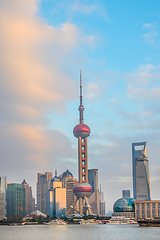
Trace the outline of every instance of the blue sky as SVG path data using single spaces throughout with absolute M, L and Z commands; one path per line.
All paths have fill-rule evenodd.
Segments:
M 8 182 L 22 182 L 23 178 L 32 186 L 34 196 L 36 196 L 37 172 L 49 171 L 57 169 L 59 174 L 68 168 L 77 178 L 77 140 L 72 133 L 74 126 L 78 124 L 79 86 L 79 73 L 82 69 L 84 113 L 85 122 L 91 129 L 91 134 L 88 139 L 89 161 L 89 168 L 99 168 L 99 181 L 102 185 L 106 202 L 106 210 L 112 210 L 113 203 L 120 197 L 122 189 L 130 189 L 132 195 L 131 142 L 147 141 L 148 151 L 148 157 L 150 161 L 151 194 L 153 199 L 160 199 L 158 188 L 160 181 L 160 166 L 159 159 L 160 131 L 159 127 L 160 111 L 160 63 L 159 59 L 160 51 L 160 39 L 159 35 L 160 17 L 160 4 L 159 0 L 151 1 L 101 1 L 61 0 L 63 1 L 33 0 L 24 1 L 16 0 L 10 1 L 0 2 L 0 11 L 1 17 L 0 22 L 1 34 L 0 47 L 1 51 L 0 72 L 1 85 L 0 94 L 0 122 L 1 134 L 0 138 L 1 160 L 0 176 L 6 175 Z

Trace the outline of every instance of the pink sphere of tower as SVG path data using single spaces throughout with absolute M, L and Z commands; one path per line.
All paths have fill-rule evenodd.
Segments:
M 86 197 L 90 197 L 90 196 L 92 193 L 92 188 L 90 184 L 88 183 L 79 183 L 75 185 L 73 189 L 73 192 L 74 194 L 77 198 L 82 197 L 82 198 Z
M 85 138 L 89 136 L 90 134 L 90 128 L 85 124 L 79 124 L 75 126 L 73 130 L 73 132 L 74 136 L 78 138 L 79 136 L 83 138 Z

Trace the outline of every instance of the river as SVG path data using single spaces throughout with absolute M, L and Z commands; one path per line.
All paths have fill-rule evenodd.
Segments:
M 0 226 L 0 239 L 3 240 L 53 240 L 63 240 L 67 239 L 74 240 L 84 240 L 84 239 L 88 240 L 92 239 L 93 240 L 147 240 L 160 240 L 160 227 L 141 227 L 136 224 L 122 225 L 96 224 L 98 225 L 41 225 L 9 226 Z

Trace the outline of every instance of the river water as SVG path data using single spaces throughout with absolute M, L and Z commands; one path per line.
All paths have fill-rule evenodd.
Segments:
M 30 225 L 20 226 L 0 226 L 0 240 L 49 240 L 63 240 L 67 239 L 74 240 L 91 240 L 89 239 L 96 240 L 135 240 L 160 240 L 160 227 L 141 227 L 136 224 L 122 225 L 96 224 L 98 225 L 34 225 L 28 226 Z

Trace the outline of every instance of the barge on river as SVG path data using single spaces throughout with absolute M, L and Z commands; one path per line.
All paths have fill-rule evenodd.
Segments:
M 160 227 L 160 219 L 145 219 L 143 220 L 142 218 L 141 220 L 137 220 L 137 221 L 140 226 L 151 227 Z

